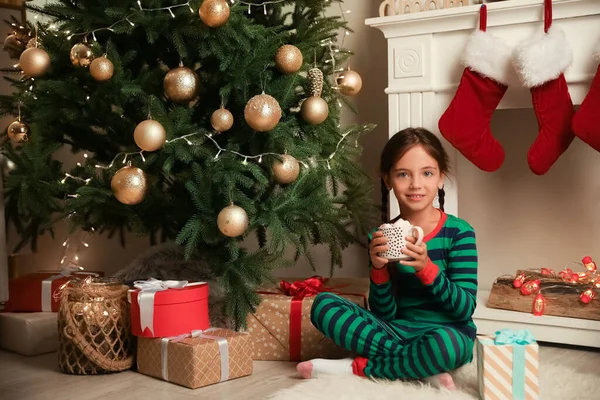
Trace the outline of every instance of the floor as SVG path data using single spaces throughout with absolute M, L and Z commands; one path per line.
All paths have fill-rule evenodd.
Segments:
M 56 353 L 33 357 L 24 357 L 11 353 L 0 351 L 0 391 L 2 400 L 48 400 L 56 398 L 63 400 L 88 400 L 105 399 L 116 396 L 130 400 L 142 399 L 147 400 L 151 399 L 172 400 L 199 398 L 210 400 L 263 399 L 281 389 L 292 386 L 299 381 L 295 373 L 295 363 L 259 361 L 254 362 L 254 375 L 203 388 L 192 390 L 155 379 L 130 371 L 112 375 L 92 376 L 74 376 L 62 374 L 57 368 Z M 600 350 L 565 346 L 556 346 L 542 345 L 540 351 L 540 363 L 543 368 L 544 363 L 560 364 L 591 372 L 595 371 L 600 363 Z

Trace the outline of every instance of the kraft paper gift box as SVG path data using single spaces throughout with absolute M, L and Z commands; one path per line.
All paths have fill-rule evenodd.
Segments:
M 4 312 L 0 314 L 0 348 L 28 356 L 33 356 L 48 353 L 55 352 L 58 347 L 57 313 L 49 312 L 19 313 Z
M 370 283 L 369 278 L 362 279 L 334 278 L 329 279 L 315 276 L 304 280 L 281 281 L 279 287 L 266 287 L 258 291 L 261 297 L 261 302 L 254 313 L 249 315 L 247 321 L 248 330 L 254 343 L 254 360 L 283 361 L 300 361 L 316 358 L 325 358 L 334 359 L 349 356 L 349 352 L 338 346 L 331 340 L 327 338 L 313 326 L 310 320 L 310 311 L 316 294 L 323 292 L 329 292 L 337 294 L 366 309 L 368 308 L 368 295 Z
M 495 336 L 477 336 L 478 380 L 480 397 L 484 400 L 539 400 L 538 361 L 539 347 L 529 330 L 522 330 L 516 331 L 505 329 L 496 332 Z
M 249 375 L 253 372 L 252 352 L 253 352 L 252 342 L 248 334 L 220 328 L 210 328 L 204 331 L 196 331 L 188 335 L 183 335 L 173 338 L 138 338 L 137 359 L 138 372 L 193 389 Z

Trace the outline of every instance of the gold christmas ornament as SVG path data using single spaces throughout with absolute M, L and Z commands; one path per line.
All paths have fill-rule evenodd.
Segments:
M 223 107 L 222 107 L 212 113 L 211 118 L 211 124 L 213 128 L 219 133 L 224 132 L 228 130 L 232 127 L 234 122 L 234 118 L 231 112 Z
M 164 127 L 158 122 L 150 119 L 141 122 L 137 125 L 134 131 L 134 140 L 138 147 L 145 151 L 155 151 L 159 149 L 164 145 L 166 138 L 166 132 Z
M 303 57 L 301 52 L 296 46 L 290 45 L 282 45 L 278 50 L 275 58 L 276 66 L 282 73 L 289 74 L 297 72 L 302 66 L 303 62 Z
M 281 184 L 288 184 L 294 182 L 297 178 L 300 171 L 300 167 L 298 162 L 293 156 L 286 154 L 281 156 L 281 161 L 277 159 L 273 162 L 272 168 L 275 180 Z
M 307 78 L 309 82 L 309 92 L 311 96 L 321 96 L 323 87 L 324 79 L 323 73 L 319 68 L 314 67 L 309 70 L 307 74 Z
M 70 54 L 70 58 L 73 65 L 77 67 L 84 67 L 84 68 L 88 67 L 94 59 L 94 55 L 92 49 L 85 43 L 76 43 L 71 49 Z
M 27 141 L 29 138 L 29 126 L 18 119 L 16 121 L 12 122 L 9 126 L 7 130 L 7 134 L 10 139 L 15 143 L 21 143 Z
M 127 166 L 118 170 L 113 177 L 111 181 L 111 188 L 117 200 L 122 203 L 128 205 L 133 205 L 141 203 L 145 197 L 147 189 L 147 182 L 145 172 L 138 168 L 131 166 Z
M 21 55 L 19 59 L 19 65 L 20 67 L 26 75 L 35 78 L 42 76 L 46 73 L 50 66 L 50 58 L 47 52 L 45 50 L 35 47 L 31 47 L 33 48 L 26 49 Z
M 104 81 L 108 80 L 113 76 L 114 68 L 113 63 L 109 59 L 103 56 L 93 60 L 90 65 L 90 73 L 95 80 L 100 81 Z
M 242 235 L 247 229 L 249 222 L 247 214 L 244 209 L 231 203 L 230 205 L 222 209 L 218 215 L 217 224 L 220 231 L 225 235 L 229 237 L 236 237 Z
M 214 28 L 219 27 L 223 25 L 228 21 L 230 14 L 230 10 L 228 2 L 225 0 L 204 0 L 201 5 L 199 9 L 199 16 L 203 23 L 210 27 Z
M 198 96 L 199 88 L 199 78 L 196 72 L 189 68 L 180 65 L 180 66 L 169 71 L 165 76 L 163 84 L 165 94 L 169 100 L 181 104 L 188 103 L 193 100 Z
M 353 96 L 359 93 L 362 87 L 362 79 L 357 72 L 353 71 L 348 68 L 348 70 L 343 72 L 339 75 L 337 79 L 337 83 L 341 93 L 349 96 Z
M 246 105 L 244 112 L 244 116 L 246 121 L 251 128 L 257 131 L 262 132 L 270 131 L 279 123 L 282 112 L 278 101 L 273 97 L 264 93 L 251 98 Z
M 13 34 L 7 36 L 4 41 L 3 46 L 3 50 L 8 52 L 9 56 L 12 58 L 18 58 L 25 49 L 25 43 L 22 42 L 17 34 L 13 32 Z
M 323 122 L 327 119 L 328 115 L 328 105 L 326 101 L 320 97 L 316 96 L 312 96 L 304 100 L 301 107 L 301 114 L 303 119 L 310 124 L 317 125 Z

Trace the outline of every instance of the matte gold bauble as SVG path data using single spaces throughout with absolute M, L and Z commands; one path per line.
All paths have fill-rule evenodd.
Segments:
M 19 66 L 27 76 L 35 78 L 44 75 L 50 67 L 50 58 L 48 54 L 45 50 L 35 47 L 31 47 L 33 48 L 26 49 L 21 55 L 19 59 Z
M 362 87 L 362 79 L 358 73 L 349 69 L 340 74 L 337 79 L 337 83 L 341 93 L 349 96 L 353 96 L 359 93 Z
M 94 55 L 92 49 L 85 43 L 76 43 L 71 49 L 70 54 L 70 58 L 73 65 L 77 67 L 84 67 L 84 68 L 88 67 L 94 59 Z
M 169 100 L 181 104 L 188 103 L 193 100 L 198 96 L 199 88 L 199 78 L 196 72 L 189 68 L 182 66 L 176 68 L 169 71 L 165 76 L 163 84 L 165 94 Z
M 251 128 L 257 131 L 262 132 L 270 131 L 279 123 L 282 112 L 278 101 L 273 97 L 263 93 L 263 94 L 252 97 L 246 105 L 244 113 L 245 120 Z
M 208 26 L 213 28 L 222 26 L 228 21 L 230 14 L 230 10 L 229 5 L 226 0 L 204 0 L 201 5 L 199 9 L 199 15 L 202 22 Z
M 29 129 L 28 125 L 19 120 L 16 120 L 10 124 L 7 130 L 7 134 L 11 141 L 15 143 L 21 143 L 27 141 L 29 138 Z
M 113 76 L 114 68 L 113 63 L 106 57 L 102 56 L 93 60 L 90 65 L 90 73 L 95 80 L 100 81 L 104 81 L 108 80 Z
M 217 224 L 220 231 L 225 235 L 229 237 L 236 237 L 242 235 L 247 229 L 249 222 L 247 214 L 244 209 L 232 203 L 228 206 L 222 209 L 218 215 Z
M 211 124 L 214 129 L 218 132 L 224 132 L 232 128 L 234 122 L 234 118 L 231 112 L 223 107 L 222 107 L 212 113 L 211 118 Z
M 300 171 L 300 167 L 298 162 L 293 156 L 285 154 L 281 156 L 281 161 L 276 159 L 273 163 L 272 167 L 274 178 L 278 183 L 283 184 L 288 184 L 294 182 L 297 178 Z
M 296 73 L 302 66 L 303 62 L 303 57 L 301 52 L 296 46 L 290 45 L 282 45 L 278 50 L 275 59 L 277 68 L 282 72 L 286 74 Z
M 317 125 L 323 122 L 327 119 L 329 110 L 328 109 L 328 105 L 326 101 L 320 97 L 315 96 L 311 96 L 305 100 L 302 104 L 301 111 L 302 118 L 308 123 L 313 125 Z
M 138 147 L 145 151 L 155 151 L 159 149 L 164 145 L 166 138 L 166 132 L 164 127 L 158 122 L 154 120 L 146 120 L 139 123 L 136 127 L 134 133 L 134 140 Z
M 118 170 L 113 177 L 111 181 L 111 188 L 117 200 L 122 203 L 128 205 L 133 205 L 141 203 L 145 197 L 147 189 L 147 182 L 145 173 L 139 168 L 131 166 L 127 166 Z

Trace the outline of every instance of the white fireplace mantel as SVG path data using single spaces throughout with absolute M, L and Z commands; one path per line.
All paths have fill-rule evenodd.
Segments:
M 438 120 L 451 102 L 463 71 L 462 56 L 468 37 L 479 24 L 480 5 L 462 7 L 385 17 L 367 19 L 366 24 L 382 31 L 387 41 L 388 88 L 389 136 L 407 127 L 424 127 L 438 134 Z M 588 91 L 597 66 L 593 58 L 594 49 L 600 41 L 600 0 L 553 0 L 553 24 L 563 29 L 573 50 L 574 62 L 565 74 L 574 105 L 580 105 Z M 600 321 L 578 321 L 570 318 L 534 317 L 529 314 L 490 309 L 485 306 L 489 292 L 481 291 L 476 316 L 479 333 L 491 333 L 500 328 L 516 328 L 529 327 L 539 340 L 600 347 Z M 488 4 L 488 30 L 512 46 L 543 31 L 544 0 L 508 0 Z M 498 109 L 532 108 L 530 91 L 520 84 L 515 76 Z M 455 177 L 446 184 L 446 211 L 458 216 L 458 187 L 461 183 Z M 397 201 L 390 201 L 390 217 L 399 214 Z M 458 151 L 450 151 L 451 169 L 455 170 Z M 568 333 L 568 339 L 559 336 Z M 448 151 L 453 148 L 447 144 Z

